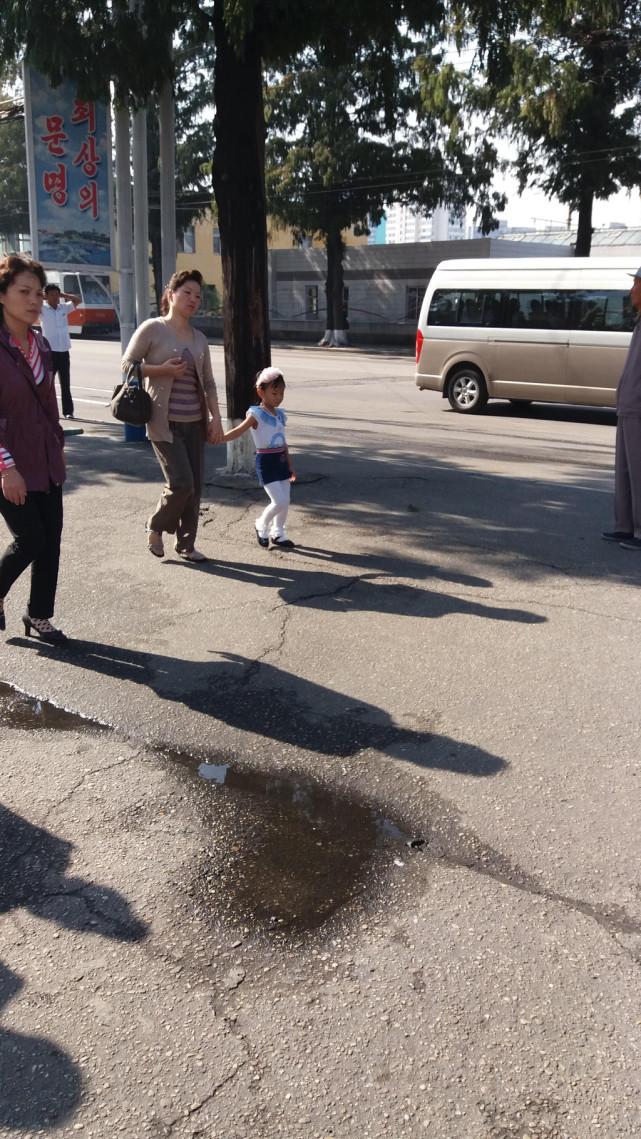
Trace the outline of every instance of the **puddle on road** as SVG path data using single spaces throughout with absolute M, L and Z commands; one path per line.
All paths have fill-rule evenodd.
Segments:
M 215 836 L 192 881 L 191 894 L 205 907 L 230 920 L 272 932 L 302 932 L 316 929 L 349 903 L 377 892 L 382 879 L 396 862 L 406 864 L 408 835 L 391 819 L 348 794 L 339 793 L 307 777 L 264 773 L 201 761 L 196 772 Z M 184 765 L 186 757 L 176 756 Z
M 198 908 L 233 925 L 274 934 L 298 934 L 315 930 L 344 908 L 358 901 L 361 908 L 382 890 L 393 868 L 407 865 L 409 836 L 393 821 L 372 806 L 328 788 L 309 777 L 286 774 L 266 774 L 222 762 L 218 756 L 194 757 L 181 752 L 149 747 L 151 751 L 183 772 L 189 794 L 205 824 L 205 848 L 186 889 Z M 99 723 L 26 695 L 0 682 L 0 724 L 21 729 L 47 729 L 100 732 L 109 729 Z
M 29 729 L 39 729 L 69 731 L 88 731 L 94 734 L 110 730 L 108 726 L 73 713 L 48 701 L 32 697 L 4 682 L 0 682 L 0 726 L 10 727 L 22 730 Z

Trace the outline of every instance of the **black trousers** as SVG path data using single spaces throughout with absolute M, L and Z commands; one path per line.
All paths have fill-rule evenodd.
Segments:
M 5 598 L 14 583 L 27 567 L 31 564 L 31 587 L 27 615 L 37 619 L 46 619 L 53 616 L 58 575 L 61 537 L 63 522 L 62 487 L 51 484 L 49 492 L 29 492 L 24 504 L 20 506 L 10 503 L 0 492 L 0 511 L 14 539 L 0 558 L 0 598 Z
M 74 407 L 70 385 L 70 354 L 67 350 L 66 352 L 52 352 L 54 372 L 58 374 L 61 394 L 62 410 L 63 415 L 74 415 Z

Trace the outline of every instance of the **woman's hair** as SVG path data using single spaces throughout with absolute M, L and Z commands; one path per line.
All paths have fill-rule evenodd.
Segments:
M 256 376 L 255 385 L 258 391 L 262 386 L 274 383 L 281 383 L 285 387 L 285 382 L 283 374 L 280 370 L 274 367 L 266 367 L 259 372 Z
M 185 270 L 174 273 L 165 288 L 160 301 L 160 314 L 164 316 L 168 314 L 170 306 L 170 294 L 174 292 L 188 281 L 194 281 L 202 288 L 204 283 L 202 275 L 199 271 L 195 270 Z
M 0 259 L 0 294 L 4 294 L 9 286 L 13 283 L 18 275 L 23 272 L 29 272 L 35 275 L 44 289 L 46 282 L 46 274 L 41 264 L 29 257 L 21 254 L 10 253 Z

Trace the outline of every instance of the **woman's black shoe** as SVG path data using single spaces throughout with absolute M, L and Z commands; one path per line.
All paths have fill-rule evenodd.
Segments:
M 40 639 L 48 643 L 57 644 L 67 641 L 66 635 L 60 630 L 55 628 L 48 619 L 36 619 L 24 614 L 22 619 L 26 635 L 28 638 L 33 630 Z
M 255 531 L 258 544 L 263 548 L 267 548 L 269 545 L 269 538 L 261 536 L 257 529 Z
M 271 541 L 273 547 L 288 549 L 295 548 L 295 543 L 289 539 L 283 538 L 272 538 Z

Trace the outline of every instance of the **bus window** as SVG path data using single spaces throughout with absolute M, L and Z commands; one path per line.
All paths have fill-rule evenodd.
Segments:
M 99 306 L 111 305 L 112 301 L 110 294 L 105 287 L 97 278 L 84 274 L 80 274 L 80 280 L 83 303 L 89 305 L 101 305 Z
M 61 288 L 63 292 L 77 295 L 81 293 L 77 274 L 62 274 L 62 284 Z

